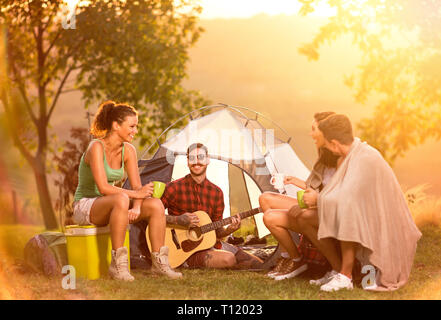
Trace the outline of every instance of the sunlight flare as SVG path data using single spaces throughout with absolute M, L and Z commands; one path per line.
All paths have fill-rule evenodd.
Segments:
M 243 0 L 239 1 L 231 0 L 225 0 L 221 1 L 217 0 L 201 0 L 198 2 L 203 8 L 201 18 L 207 19 L 222 18 L 248 18 L 258 14 L 277 15 L 283 14 L 288 15 L 298 14 L 302 4 L 298 1 L 275 0 L 271 1 L 263 0 Z M 336 14 L 335 8 L 331 8 L 326 2 L 321 2 L 317 5 L 313 5 L 315 11 L 310 15 L 314 16 L 329 17 Z

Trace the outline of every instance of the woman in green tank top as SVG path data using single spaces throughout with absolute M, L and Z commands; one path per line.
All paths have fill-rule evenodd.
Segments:
M 152 246 L 153 271 L 174 278 L 180 278 L 181 274 L 172 270 L 168 264 L 168 249 L 164 247 L 166 222 L 164 208 L 161 200 L 152 197 L 153 182 L 142 186 L 138 170 L 136 148 L 130 143 L 137 132 L 138 117 L 137 112 L 133 107 L 126 104 L 117 104 L 111 100 L 100 105 L 91 128 L 91 134 L 97 138 L 91 141 L 80 162 L 79 171 L 79 181 L 74 200 L 74 222 L 78 224 L 91 224 L 99 226 L 109 225 L 112 245 L 112 260 L 109 270 L 109 275 L 115 279 L 130 281 L 135 280 L 128 270 L 128 250 L 123 245 L 128 224 L 137 222 L 141 220 L 147 220 L 149 224 L 149 235 Z M 122 179 L 124 175 L 125 170 L 133 190 L 116 187 L 114 183 Z M 131 208 L 129 207 L 131 198 L 133 200 Z

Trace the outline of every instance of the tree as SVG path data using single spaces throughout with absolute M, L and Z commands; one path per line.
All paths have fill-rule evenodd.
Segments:
M 411 147 L 424 142 L 429 137 L 441 139 L 441 33 L 441 0 L 360 0 L 356 1 L 338 0 L 300 0 L 303 4 L 301 13 L 305 15 L 315 10 L 314 5 L 325 2 L 336 11 L 336 15 L 329 18 L 328 23 L 323 26 L 311 42 L 302 46 L 298 51 L 314 61 L 319 58 L 319 49 L 324 43 L 333 41 L 344 34 L 351 35 L 354 43 L 362 52 L 362 61 L 355 73 L 345 78 L 345 83 L 354 90 L 356 100 L 364 104 L 369 97 L 375 94 L 380 99 L 371 118 L 363 119 L 358 125 L 364 139 L 379 150 L 391 164 Z
M 64 224 L 73 224 L 72 218 L 73 212 L 73 208 L 72 203 L 75 192 L 78 185 L 78 174 L 79 166 L 82 155 L 87 148 L 91 137 L 87 128 L 73 127 L 70 134 L 71 141 L 65 141 L 65 147 L 61 155 L 55 154 L 53 159 L 56 164 L 60 176 L 54 182 L 55 186 L 59 188 L 59 196 L 55 203 L 55 209 L 61 211 L 60 222 L 63 222 L 63 217 L 65 217 L 69 223 Z
M 185 90 L 181 83 L 186 76 L 186 64 L 189 58 L 188 49 L 194 45 L 203 30 L 197 26 L 197 16 L 201 8 L 186 0 L 155 0 L 133 1 L 111 0 L 82 1 L 75 9 L 75 15 L 71 15 L 64 2 L 57 0 L 1 0 L 0 25 L 4 26 L 6 45 L 2 53 L 8 64 L 1 67 L 1 88 L 0 97 L 5 113 L 9 120 L 9 129 L 15 145 L 33 169 L 42 211 L 46 227 L 50 229 L 57 226 L 48 186 L 46 165 L 49 143 L 48 128 L 60 95 L 71 90 L 81 90 L 86 106 L 107 99 L 112 99 L 133 104 L 140 112 L 140 132 L 142 145 L 150 141 L 151 136 L 192 107 L 206 102 L 198 92 Z M 73 87 L 67 87 L 68 79 L 75 79 Z

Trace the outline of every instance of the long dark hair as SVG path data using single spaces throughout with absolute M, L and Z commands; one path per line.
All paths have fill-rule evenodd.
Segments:
M 327 167 L 331 167 L 333 168 L 337 167 L 337 161 L 339 157 L 339 156 L 335 155 L 325 147 L 320 147 L 318 150 L 318 154 L 319 158 L 318 161 Z M 330 116 L 335 115 L 335 112 L 330 111 L 328 112 L 321 112 L 314 114 L 314 118 L 319 125 L 320 121 L 324 120 Z
M 118 124 L 122 124 L 127 116 L 134 116 L 138 115 L 138 114 L 135 108 L 127 104 L 121 103 L 117 104 L 116 102 L 110 100 L 102 103 L 99 107 L 91 127 L 90 132 L 93 136 L 98 137 L 103 137 L 112 129 L 112 124 L 115 120 Z

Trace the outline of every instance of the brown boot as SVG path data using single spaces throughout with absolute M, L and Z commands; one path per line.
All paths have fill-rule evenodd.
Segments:
M 271 278 L 275 278 L 283 269 L 284 267 L 290 260 L 289 258 L 280 257 L 277 261 L 275 266 L 274 267 L 271 271 L 267 273 L 267 276 Z
M 308 265 L 307 264 L 303 259 L 299 259 L 299 261 L 295 261 L 294 259 L 288 259 L 288 262 L 284 265 L 282 269 L 274 278 L 277 281 L 291 278 L 296 276 L 300 274 L 308 269 Z

